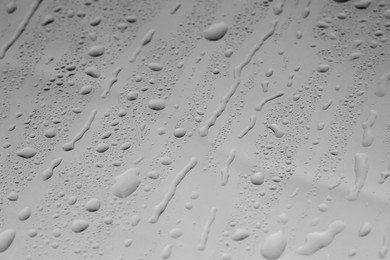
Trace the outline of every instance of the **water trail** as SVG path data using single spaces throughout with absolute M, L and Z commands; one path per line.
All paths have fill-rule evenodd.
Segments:
M 149 220 L 150 223 L 157 223 L 160 216 L 165 210 L 171 200 L 175 194 L 177 188 L 180 183 L 184 178 L 189 171 L 196 166 L 197 162 L 197 158 L 193 157 L 192 157 L 189 162 L 175 177 L 171 183 L 170 186 L 163 199 L 160 203 L 155 206 L 154 206 L 152 215 Z
M 258 50 L 261 48 L 265 41 L 273 35 L 277 26 L 278 20 L 273 20 L 271 27 L 268 32 L 264 34 L 261 38 L 260 42 L 254 46 L 250 52 L 244 60 L 234 68 L 234 81 L 229 90 L 223 97 L 220 104 L 210 117 L 209 117 L 204 126 L 200 127 L 199 131 L 199 135 L 202 137 L 208 136 L 207 135 L 210 127 L 214 125 L 219 116 L 224 112 L 228 103 L 238 88 L 241 82 L 241 74 L 244 67 L 249 64 L 249 63 Z
M 43 0 L 35 0 L 37 1 L 33 2 L 25 17 L 17 28 L 15 32 L 7 42 L 3 44 L 3 45 L 0 49 L 0 59 L 4 58 L 6 53 L 9 49 L 16 41 L 21 35 L 24 31 L 29 23 L 32 17 L 36 11 L 39 7 Z

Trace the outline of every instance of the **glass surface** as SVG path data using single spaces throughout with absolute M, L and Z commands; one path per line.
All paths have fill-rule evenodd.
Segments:
M 389 259 L 390 235 L 390 161 L 390 45 L 390 2 L 386 0 L 189 0 L 182 1 L 146 0 L 3 0 L 0 6 L 0 259 L 173 259 L 271 260 L 316 259 Z

